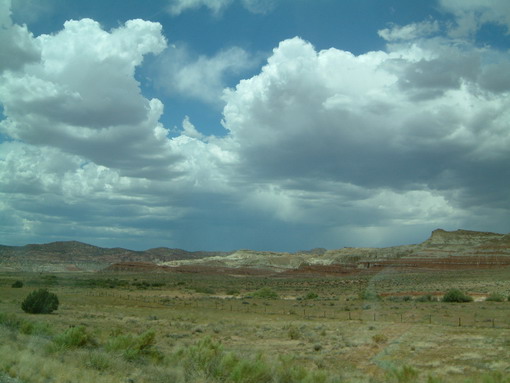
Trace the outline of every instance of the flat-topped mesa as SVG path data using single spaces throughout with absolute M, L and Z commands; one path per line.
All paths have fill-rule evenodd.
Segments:
M 442 229 L 435 229 L 432 233 L 429 239 L 422 243 L 425 245 L 430 246 L 453 245 L 474 246 L 478 246 L 486 242 L 501 239 L 505 234 L 501 234 L 489 232 L 482 232 L 466 230 L 446 231 Z

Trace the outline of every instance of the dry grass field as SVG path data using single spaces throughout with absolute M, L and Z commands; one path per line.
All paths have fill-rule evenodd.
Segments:
M 5 273 L 0 275 L 0 366 L 0 381 L 35 383 L 114 382 L 138 383 L 189 382 L 503 382 L 510 381 L 510 302 L 485 302 L 487 295 L 498 293 L 507 298 L 510 292 L 510 269 L 503 268 L 459 272 L 447 271 L 404 273 L 388 270 L 366 276 L 298 278 L 231 277 L 193 274 L 106 274 L 102 273 L 34 274 Z M 60 308 L 52 314 L 25 314 L 19 306 L 28 293 L 43 286 L 59 296 Z M 450 288 L 458 288 L 474 297 L 474 302 L 450 303 L 434 301 Z M 10 287 L 17 279 L 23 282 L 23 288 Z

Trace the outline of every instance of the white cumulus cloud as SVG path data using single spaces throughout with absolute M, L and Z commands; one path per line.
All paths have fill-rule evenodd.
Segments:
M 429 36 L 440 31 L 439 21 L 426 21 L 418 23 L 414 23 L 403 26 L 392 25 L 391 27 L 378 31 L 379 36 L 388 41 L 410 40 L 414 40 L 418 38 L 425 37 Z
M 143 55 L 160 53 L 166 46 L 166 41 L 162 33 L 160 24 L 139 20 L 131 20 L 110 32 L 104 31 L 96 21 L 85 19 L 66 21 L 63 30 L 55 34 L 29 38 L 33 45 L 40 47 L 40 60 L 27 64 L 22 72 L 4 71 L 0 76 L 0 99 L 7 119 L 1 122 L 0 129 L 9 136 L 31 144 L 55 147 L 70 153 L 81 155 L 101 165 L 121 169 L 128 175 L 154 177 L 158 174 L 169 174 L 172 159 L 176 159 L 170 150 L 159 119 L 163 112 L 163 104 L 157 99 L 148 100 L 141 95 L 139 84 L 134 78 L 135 68 L 143 62 Z M 14 24 L 9 30 L 18 28 Z
M 219 52 L 213 56 L 207 56 L 201 55 L 195 58 L 185 47 L 172 47 L 159 57 L 157 66 L 158 76 L 158 84 L 169 94 L 175 94 L 199 100 L 217 107 L 223 106 L 222 95 L 224 90 L 228 85 L 229 80 L 232 76 L 236 77 L 257 65 L 259 61 L 255 56 L 238 47 L 232 47 Z
M 509 198 L 500 186 L 509 182 L 502 180 L 498 172 L 510 158 L 503 146 L 509 144 L 510 132 L 504 128 L 509 120 L 508 88 L 502 93 L 488 92 L 482 81 L 486 68 L 482 58 L 486 52 L 473 47 L 460 49 L 446 40 L 394 45 L 386 52 L 371 52 L 358 56 L 336 49 L 318 51 L 309 43 L 298 38 L 281 42 L 258 75 L 240 82 L 236 88 L 226 95 L 227 104 L 224 110 L 225 124 L 240 159 L 239 172 L 277 189 L 280 200 L 288 189 L 288 195 L 303 202 L 313 200 L 308 193 L 316 189 L 316 182 L 327 180 L 337 185 L 340 194 L 333 198 L 329 197 L 328 210 L 358 211 L 358 219 L 364 216 L 377 220 L 376 198 L 365 199 L 366 205 L 358 204 L 341 197 L 345 184 L 351 184 L 392 201 L 391 208 L 379 211 L 381 223 L 385 214 L 400 222 L 427 219 L 427 211 L 441 218 L 461 216 L 467 207 L 508 204 Z M 498 184 L 499 193 L 491 193 L 491 201 L 486 194 L 491 184 Z M 305 206 L 286 199 L 285 206 Z M 479 174 L 484 174 L 485 182 L 478 184 Z M 427 202 L 417 206 L 417 197 Z M 501 58 L 501 65 L 506 65 L 508 58 Z M 300 198 L 296 190 L 306 191 Z M 293 180 L 291 187 L 286 180 Z
M 170 3 L 168 7 L 168 11 L 173 15 L 178 15 L 185 11 L 197 9 L 202 7 L 206 7 L 210 9 L 216 15 L 231 4 L 233 0 L 170 0 Z
M 167 8 L 170 14 L 176 16 L 188 10 L 195 10 L 206 6 L 214 15 L 218 15 L 225 9 L 231 5 L 237 0 L 170 0 L 169 4 Z M 252 13 L 263 14 L 272 10 L 276 5 L 276 0 L 239 0 L 243 7 Z
M 510 3 L 506 0 L 440 0 L 439 3 L 442 9 L 454 15 L 456 19 L 456 25 L 451 28 L 450 34 L 455 37 L 465 37 L 473 35 L 483 24 L 490 23 L 498 24 L 504 26 L 509 34 L 510 30 Z
M 40 57 L 40 50 L 37 43 L 25 25 L 21 26 L 12 23 L 10 16 L 10 0 L 0 0 L 0 45 L 2 48 L 0 51 L 0 73 L 5 70 L 15 70 L 22 69 L 25 64 L 38 61 Z

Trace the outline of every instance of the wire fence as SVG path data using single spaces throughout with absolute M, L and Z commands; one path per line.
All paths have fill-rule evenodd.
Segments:
M 84 294 L 89 297 L 97 298 L 100 304 L 102 298 L 111 303 L 113 298 L 115 304 L 127 304 L 150 309 L 189 310 L 218 312 L 226 316 L 230 314 L 235 315 L 283 316 L 291 320 L 325 320 L 363 322 L 375 322 L 417 324 L 480 328 L 510 329 L 510 302 L 492 303 L 494 309 L 484 315 L 483 310 L 473 310 L 479 302 L 465 304 L 436 302 L 422 303 L 406 302 L 397 307 L 390 302 L 363 302 L 350 305 L 346 305 L 336 302 L 321 301 L 309 302 L 282 299 L 270 300 L 237 298 L 193 297 L 180 297 L 162 294 L 158 295 L 113 292 L 102 290 L 89 290 Z

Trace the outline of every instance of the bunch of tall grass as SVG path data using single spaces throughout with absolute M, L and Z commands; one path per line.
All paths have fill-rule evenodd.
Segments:
M 24 319 L 19 317 L 14 314 L 6 313 L 0 313 L 0 325 L 4 326 L 11 330 L 17 331 L 23 334 L 30 335 L 37 335 L 46 336 L 52 334 L 52 329 L 48 324 L 40 322 L 35 322 Z
M 256 298 L 265 299 L 278 299 L 279 297 L 278 293 L 269 287 L 264 287 L 252 293 L 252 297 Z
M 400 368 L 394 369 L 390 371 L 389 377 L 389 381 L 395 381 L 398 383 L 415 383 L 417 380 L 419 375 L 417 370 L 410 366 L 405 365 Z
M 472 296 L 467 295 L 460 290 L 458 289 L 451 289 L 446 292 L 442 299 L 442 302 L 472 302 L 473 300 Z
M 97 346 L 97 343 L 94 339 L 88 332 L 84 326 L 78 326 L 74 327 L 70 327 L 62 333 L 57 335 L 53 340 L 53 343 L 56 348 L 62 350 Z
M 369 289 L 367 289 L 359 292 L 358 297 L 360 300 L 369 301 L 378 301 L 382 300 L 382 297 L 375 292 Z
M 116 335 L 110 338 L 105 345 L 105 349 L 110 352 L 119 353 L 126 361 L 135 361 L 147 358 L 159 360 L 163 358 L 162 354 L 155 348 L 155 331 L 149 330 L 139 335 L 125 334 Z
M 506 300 L 504 296 L 502 294 L 498 293 L 491 293 L 486 299 L 486 301 L 499 302 L 503 302 Z
M 319 295 L 317 293 L 313 292 L 308 292 L 308 293 L 304 295 L 302 299 L 307 300 L 313 300 L 319 298 Z
M 434 296 L 430 294 L 426 294 L 428 295 L 423 295 L 417 298 L 416 297 L 416 302 L 437 302 L 437 298 Z
M 184 373 L 184 382 L 190 382 L 204 381 L 214 383 L 313 383 L 333 383 L 340 382 L 339 378 L 325 371 L 315 371 L 307 369 L 288 356 L 283 356 L 272 363 L 259 354 L 253 358 L 244 358 L 223 350 L 223 346 L 209 337 L 205 337 L 193 345 L 179 350 L 173 357 L 174 362 Z

